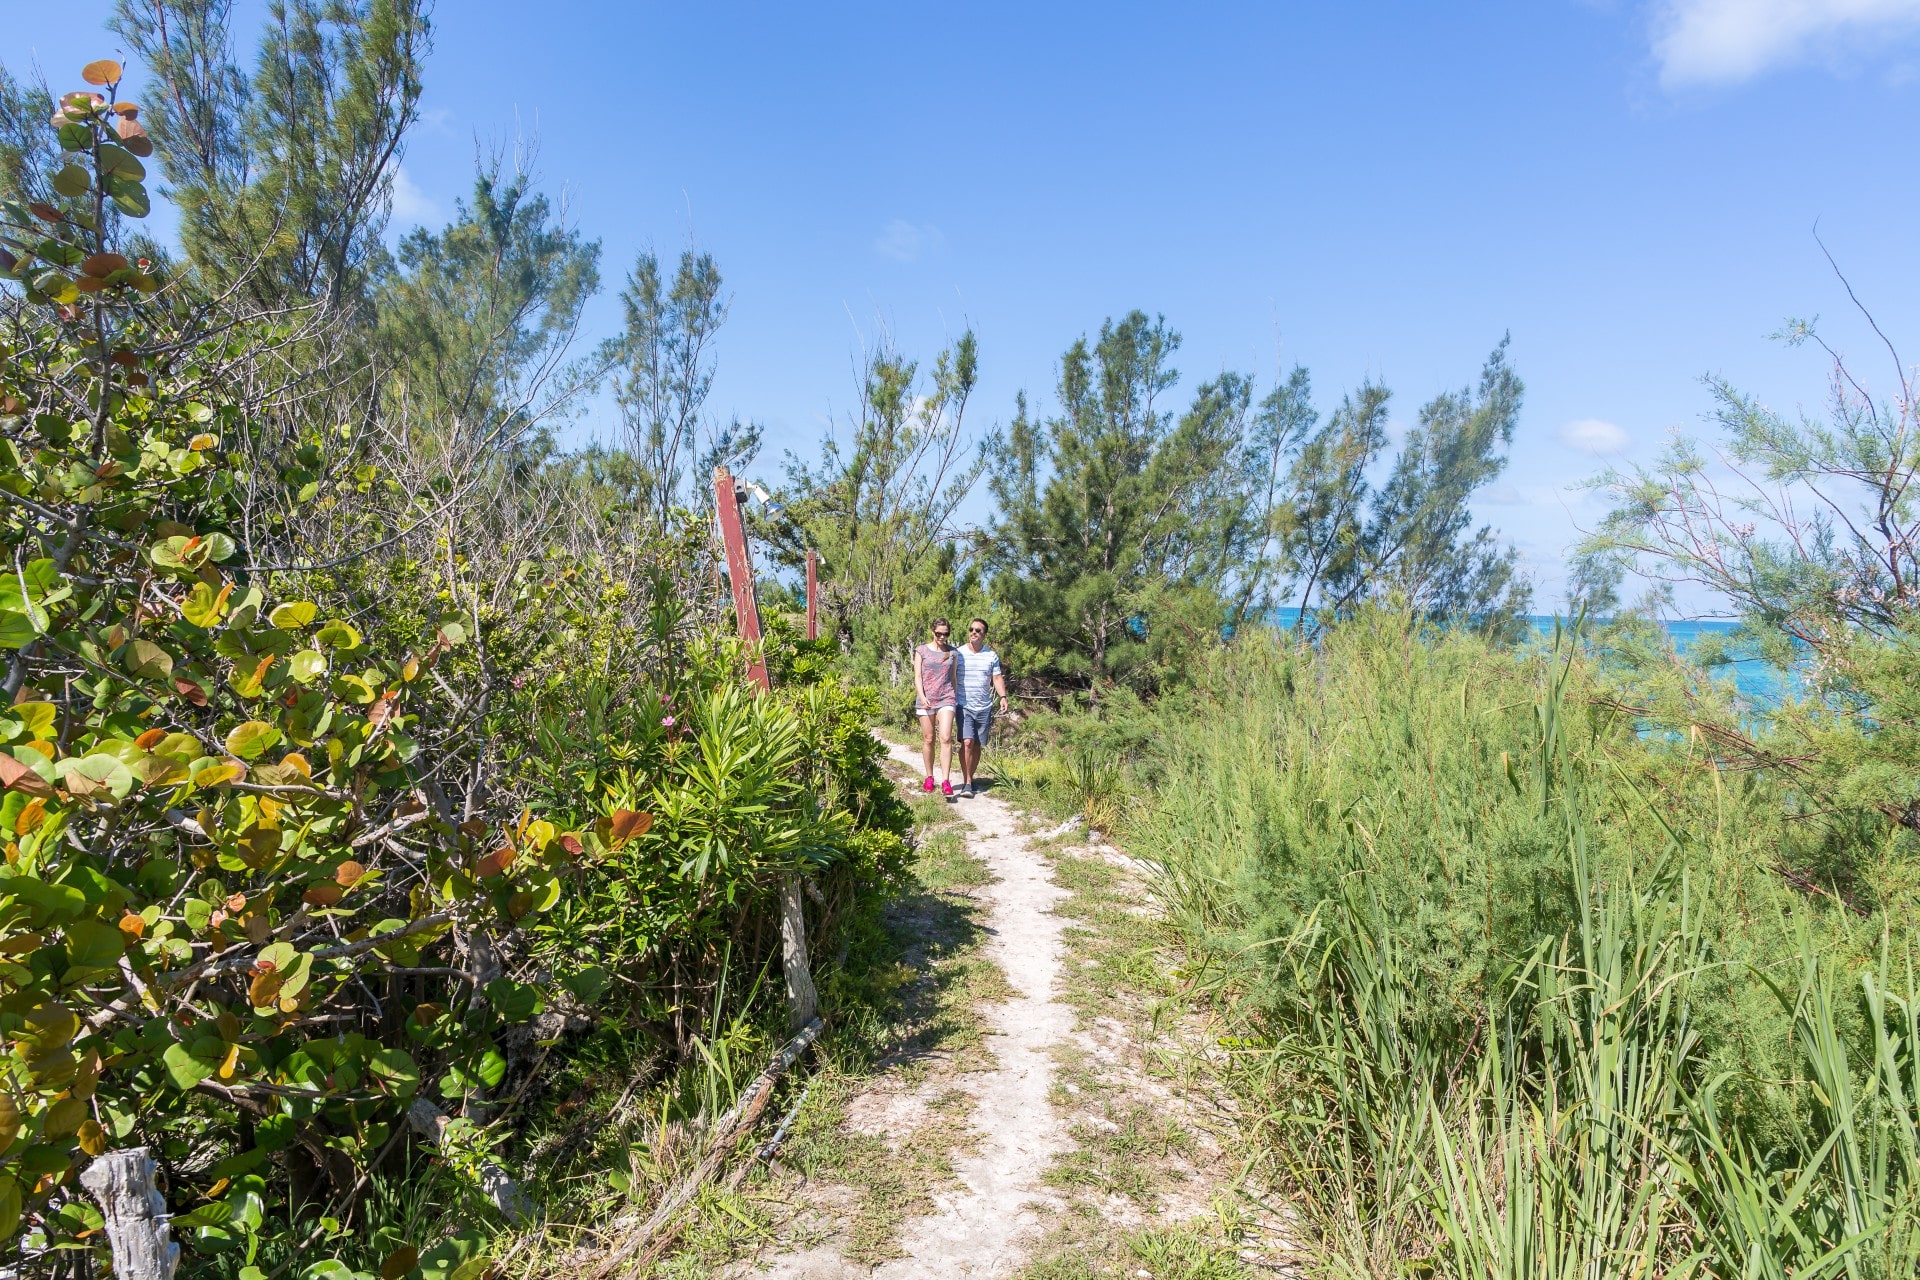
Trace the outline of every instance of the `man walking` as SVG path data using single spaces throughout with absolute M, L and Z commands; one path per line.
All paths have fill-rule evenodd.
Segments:
M 957 697 L 956 649 L 948 643 L 950 624 L 945 617 L 934 620 L 932 627 L 933 642 L 916 648 L 914 656 L 915 708 L 923 731 L 924 792 L 934 792 L 934 745 L 937 730 L 941 748 L 942 791 L 950 798 L 954 793 L 951 783 L 952 743 Z
M 970 797 L 976 795 L 975 776 L 983 749 L 989 738 L 997 692 L 999 712 L 1005 713 L 1008 707 L 1008 695 L 1003 670 L 996 652 L 986 646 L 988 625 L 984 619 L 974 618 L 969 622 L 967 642 L 957 650 L 960 695 L 962 795 Z

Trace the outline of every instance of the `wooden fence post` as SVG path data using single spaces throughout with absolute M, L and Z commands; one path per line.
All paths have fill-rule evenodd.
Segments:
M 818 640 L 818 555 L 814 550 L 808 550 L 805 555 L 806 615 L 806 638 L 810 641 Z
M 753 568 L 740 511 L 742 500 L 733 477 L 725 466 L 718 466 L 713 473 L 716 505 L 739 634 L 748 647 L 749 677 L 764 690 L 770 690 L 770 680 L 761 649 L 762 634 L 754 587 Z
M 751 557 L 740 512 L 742 501 L 736 483 L 727 468 L 721 465 L 713 471 L 716 507 L 739 632 L 749 647 L 749 676 L 764 692 L 771 689 L 770 679 L 760 647 L 762 636 L 755 592 Z M 796 1029 L 806 1026 L 818 1015 L 818 996 L 811 974 L 805 934 L 801 884 L 797 875 L 788 877 L 781 887 L 781 925 L 783 972 L 786 981 L 791 1026 Z
M 154 1182 L 155 1163 L 145 1147 L 107 1152 L 93 1161 L 80 1176 L 81 1184 L 99 1201 L 111 1250 L 113 1271 L 118 1280 L 171 1280 L 179 1263 L 180 1247 L 171 1240 L 165 1201 Z

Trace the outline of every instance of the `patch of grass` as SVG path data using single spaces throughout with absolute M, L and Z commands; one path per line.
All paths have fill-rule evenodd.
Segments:
M 1014 1275 L 1013 1280 L 1166 1280 L 1251 1280 L 1256 1273 L 1240 1261 L 1234 1246 L 1232 1226 L 1213 1219 L 1125 1232 L 1114 1232 L 1104 1213 L 1091 1204 L 1072 1205 L 1039 1242 L 1026 1265 Z
M 870 1266 L 900 1255 L 899 1236 L 904 1223 L 933 1209 L 932 1193 L 953 1181 L 953 1155 L 973 1150 L 978 1139 L 971 1125 L 972 1097 L 957 1089 L 946 1090 L 927 1103 L 924 1115 L 911 1132 L 892 1142 L 884 1135 L 856 1130 L 848 1124 L 847 1107 L 858 1092 L 857 1082 L 842 1079 L 834 1095 L 799 1126 L 783 1162 L 811 1182 L 826 1181 L 852 1191 L 852 1202 L 845 1212 L 843 1257 L 852 1262 Z
M 1105 1099 L 1070 1127 L 1077 1148 L 1060 1156 L 1046 1174 L 1046 1184 L 1062 1190 L 1086 1189 L 1103 1195 L 1118 1194 L 1146 1209 L 1157 1207 L 1161 1187 L 1188 1176 L 1176 1161 L 1193 1155 L 1195 1142 L 1185 1128 L 1151 1103 Z
M 1063 994 L 1084 1026 L 1097 1016 L 1141 1010 L 1177 995 L 1168 974 L 1178 941 L 1167 924 L 1143 904 L 1140 884 L 1107 859 L 1085 851 L 1084 845 L 1059 844 L 1043 851 L 1052 864 L 1055 880 L 1070 892 L 1054 910 L 1074 923 L 1065 933 L 1068 947 Z
M 1242 1280 L 1252 1275 L 1231 1246 L 1205 1230 L 1190 1224 L 1144 1231 L 1128 1238 L 1127 1247 L 1144 1271 L 1156 1280 Z
M 922 884 L 935 891 L 972 889 L 994 882 L 995 877 L 986 864 L 968 851 L 962 832 L 955 827 L 943 827 L 927 832 L 920 843 L 914 872 Z

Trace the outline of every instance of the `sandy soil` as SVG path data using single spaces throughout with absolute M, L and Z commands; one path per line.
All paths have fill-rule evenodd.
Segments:
M 974 1124 L 983 1136 L 975 1153 L 954 1160 L 961 1187 L 936 1196 L 937 1211 L 908 1223 L 900 1241 L 906 1255 L 873 1269 L 846 1262 L 831 1245 L 763 1261 L 765 1275 L 788 1280 L 840 1280 L 845 1277 L 909 1280 L 938 1277 L 1000 1277 L 1014 1272 L 1025 1258 L 1024 1243 L 1041 1225 L 1034 1208 L 1059 1202 L 1041 1179 L 1056 1156 L 1071 1144 L 1064 1123 L 1048 1100 L 1055 1070 L 1052 1049 L 1073 1034 L 1073 1012 L 1055 998 L 1061 966 L 1063 923 L 1051 910 L 1064 893 L 1054 882 L 1046 860 L 1031 848 L 1012 809 L 989 793 L 956 802 L 969 827 L 968 846 L 998 878 L 977 892 L 985 907 L 985 955 L 1001 968 L 1016 995 L 986 1011 L 996 1067 L 960 1077 L 956 1085 L 975 1097 Z M 890 754 L 919 774 L 919 752 L 890 743 Z

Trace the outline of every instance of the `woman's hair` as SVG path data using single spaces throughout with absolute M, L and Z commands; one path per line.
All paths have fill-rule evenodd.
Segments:
M 943 617 L 938 617 L 931 622 L 930 630 L 946 627 L 950 632 L 951 626 L 947 618 Z

